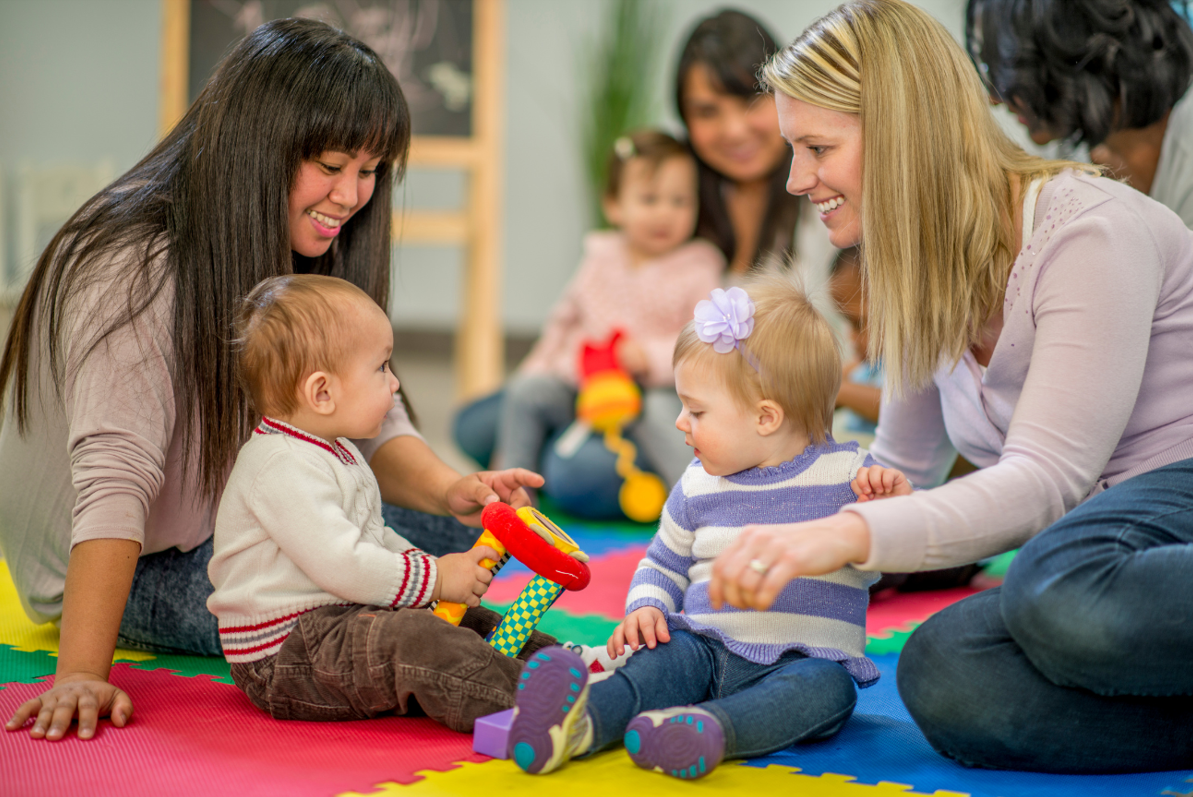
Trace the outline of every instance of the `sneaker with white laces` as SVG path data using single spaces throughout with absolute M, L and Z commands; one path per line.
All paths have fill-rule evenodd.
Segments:
M 581 657 L 572 651 L 559 647 L 548 647 L 535 652 L 527 661 L 518 682 L 515 711 L 509 734 L 508 746 L 509 756 L 520 769 L 533 774 L 544 774 L 558 768 L 572 757 L 588 751 L 593 739 L 592 723 L 586 711 L 589 673 Z
M 631 720 L 624 737 L 624 744 L 634 763 L 645 769 L 660 772 L 681 779 L 695 779 L 707 775 L 722 761 L 724 750 L 724 733 L 716 717 L 707 711 L 693 706 L 684 706 L 640 713 Z

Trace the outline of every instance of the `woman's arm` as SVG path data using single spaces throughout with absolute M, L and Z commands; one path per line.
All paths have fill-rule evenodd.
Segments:
M 378 449 L 369 462 L 377 478 L 383 499 L 388 503 L 433 514 L 454 516 L 466 524 L 479 527 L 481 510 L 488 504 L 500 500 L 517 507 L 531 503 L 522 486 L 541 487 L 544 481 L 541 476 L 525 469 L 481 472 L 462 476 L 441 460 L 421 438 L 407 435 L 392 438 Z
M 107 682 L 120 625 L 140 550 L 139 544 L 132 540 L 100 539 L 78 544 L 71 552 L 68 563 L 61 625 L 60 646 L 54 684 L 48 691 L 22 704 L 5 726 L 9 731 L 21 728 L 30 716 L 36 717 L 30 736 L 55 740 L 63 738 L 77 714 L 79 724 L 78 737 L 86 740 L 94 736 L 99 716 L 110 716 L 117 727 L 124 727 L 132 713 L 132 704 L 127 694 Z
M 125 693 L 106 683 L 120 624 L 144 537 L 149 509 L 161 490 L 175 417 L 168 329 L 173 291 L 168 288 L 138 318 L 96 343 L 96 337 L 127 304 L 127 286 L 115 281 L 97 284 L 71 308 L 69 328 L 64 332 L 65 352 L 63 393 L 73 485 L 76 491 L 62 609 L 60 652 L 54 685 L 41 696 L 25 703 L 6 727 L 20 727 L 31 714 L 39 715 L 31 735 L 60 739 L 77 713 L 80 739 L 92 737 L 98 716 L 110 714 L 118 727 L 132 714 L 131 700 Z
M 1085 496 L 1113 453 L 1133 412 L 1148 355 L 1152 320 L 1160 290 L 1164 265 L 1146 226 L 1134 217 L 1116 225 L 1099 213 L 1069 222 L 1042 253 L 1029 304 L 1009 303 L 1010 312 L 1028 314 L 1034 329 L 1028 368 L 999 462 L 962 479 L 908 496 L 846 507 L 841 513 L 819 521 L 754 529 L 719 558 L 710 590 L 729 602 L 761 608 L 770 592 L 759 592 L 762 579 L 747 564 L 754 559 L 767 566 L 766 583 L 773 586 L 796 576 L 825 573 L 850 563 L 869 570 L 915 571 L 968 562 L 1018 546 L 1072 508 Z M 880 429 L 892 420 L 884 407 Z M 897 465 L 878 452 L 874 453 L 884 464 Z M 1002 335 L 1014 334 L 1008 322 Z

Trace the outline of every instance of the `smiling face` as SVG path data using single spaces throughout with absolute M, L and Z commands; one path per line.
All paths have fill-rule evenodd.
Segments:
M 714 81 L 709 69 L 697 63 L 686 74 L 683 86 L 682 113 L 692 148 L 709 167 L 735 183 L 747 183 L 767 179 L 785 158 L 784 143 L 777 124 L 774 100 L 769 94 L 759 94 L 752 98 L 741 97 L 721 90 Z
M 290 193 L 288 210 L 291 250 L 307 257 L 317 257 L 325 254 L 345 223 L 370 200 L 373 194 L 380 157 L 367 153 L 354 154 L 336 151 L 327 151 L 301 163 Z
M 381 309 L 371 301 L 354 298 L 345 310 L 354 340 L 350 349 L 351 353 L 336 370 L 335 376 L 338 388 L 335 398 L 335 436 L 362 439 L 372 438 L 379 434 L 385 415 L 395 406 L 395 395 L 399 387 L 399 381 L 390 369 L 389 362 L 393 347 L 393 331 L 389 320 Z
M 651 259 L 666 254 L 691 238 L 697 221 L 697 189 L 695 163 L 688 157 L 670 157 L 655 166 L 642 157 L 633 157 L 625 164 L 617 197 L 604 203 L 606 217 L 623 232 L 632 255 L 637 260 Z
M 842 248 L 856 245 L 861 241 L 863 141 L 860 116 L 827 109 L 775 92 L 780 129 L 783 137 L 793 148 L 792 166 L 787 185 L 788 192 L 796 196 L 806 195 L 820 212 L 820 219 L 828 229 L 830 240 L 835 247 Z

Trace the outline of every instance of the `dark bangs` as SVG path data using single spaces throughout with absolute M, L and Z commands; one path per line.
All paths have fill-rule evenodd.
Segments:
M 774 37 L 760 22 L 742 12 L 726 10 L 699 23 L 690 35 L 681 53 L 675 77 L 675 99 L 677 111 L 683 119 L 684 82 L 691 68 L 699 64 L 707 69 L 716 88 L 730 95 L 746 98 L 754 96 L 761 89 L 757 71 L 778 50 Z
M 301 145 L 301 155 L 305 160 L 327 150 L 372 154 L 381 158 L 383 171 L 388 171 L 390 164 L 395 165 L 394 176 L 400 180 L 404 171 L 411 135 L 411 121 L 408 106 L 396 79 L 376 54 L 366 46 L 345 36 L 342 44 L 334 48 L 318 66 L 306 71 L 295 87 L 296 96 L 302 98 L 305 108 L 297 138 Z

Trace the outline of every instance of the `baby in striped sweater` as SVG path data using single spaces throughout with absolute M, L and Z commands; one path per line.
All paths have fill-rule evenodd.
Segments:
M 907 494 L 912 487 L 901 472 L 883 467 L 855 443 L 836 444 L 828 433 L 841 377 L 841 359 L 830 326 L 786 276 L 771 273 L 742 288 L 714 291 L 679 337 L 673 357 L 676 385 L 684 407 L 676 423 L 696 456 L 670 495 L 656 534 L 630 585 L 626 617 L 607 643 L 610 656 L 620 656 L 627 645 L 637 652 L 608 678 L 592 685 L 574 653 L 556 647 L 537 652 L 523 673 L 510 740 L 510 756 L 527 772 L 540 773 L 623 740 L 635 764 L 681 778 L 701 778 L 726 758 L 754 757 L 836 733 L 853 712 L 857 689 L 877 681 L 878 669 L 864 654 L 868 587 L 878 576 L 848 567 L 828 575 L 793 579 L 767 612 L 712 606 L 707 590 L 714 560 L 747 525 L 788 523 L 828 516 L 849 503 Z M 750 566 L 764 575 L 767 565 L 755 560 Z

